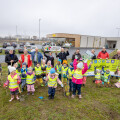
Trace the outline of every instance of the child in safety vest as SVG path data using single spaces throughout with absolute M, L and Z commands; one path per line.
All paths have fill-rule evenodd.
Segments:
M 61 59 L 58 59 L 57 64 L 55 67 L 56 72 L 60 75 L 58 76 L 61 81 L 61 72 L 62 66 L 61 61 L 62 63 Z
M 44 86 L 42 78 L 42 70 L 40 64 L 41 63 L 37 63 L 35 69 L 34 67 L 36 78 L 36 82 L 38 86 L 40 86 L 38 85 Z
M 69 81 L 67 77 L 68 69 L 67 60 L 65 60 L 63 61 L 62 72 L 62 82 L 64 86 L 64 95 L 69 96 L 70 92 L 69 94 Z
M 21 69 L 19 64 L 18 63 L 14 63 L 14 65 L 12 65 L 16 68 L 16 72 L 20 77 L 21 73 Z
M 46 73 L 46 77 L 48 75 L 52 67 L 51 65 L 51 61 L 49 61 L 47 62 Z
M 99 69 L 96 69 L 96 66 L 94 69 L 95 79 L 95 81 L 96 87 L 100 86 L 102 84 L 101 77 L 101 73 Z
M 106 82 L 108 86 L 110 82 L 110 72 L 108 68 L 105 72 L 104 67 L 102 67 L 102 71 L 104 72 L 104 76 L 102 76 L 102 79 L 105 84 Z
M 26 79 L 27 87 L 27 93 L 28 91 L 27 95 L 29 95 L 31 91 L 33 96 L 35 91 L 34 85 L 36 78 L 34 73 L 32 67 L 29 67 L 28 70 L 27 74 L 25 75 L 27 75 Z
M 10 102 L 14 100 L 15 95 L 16 95 L 16 99 L 19 100 L 18 93 L 20 92 L 18 90 L 20 82 L 21 82 L 21 80 L 19 76 L 19 75 L 16 74 L 16 68 L 11 66 L 8 66 L 9 71 L 10 73 L 7 78 L 7 81 L 5 82 L 3 87 L 7 87 L 8 84 L 9 86 L 9 87 L 11 95 L 11 99 L 8 101 Z
M 55 73 L 55 69 L 53 68 L 51 68 L 50 72 L 47 77 L 46 80 L 47 82 L 48 80 L 48 95 L 49 93 L 48 99 L 54 99 L 55 94 L 55 90 L 57 87 L 57 81 L 61 86 L 62 88 L 63 86 L 63 85 L 61 81 L 60 81 L 58 77 L 58 73 Z
M 76 94 L 76 89 L 78 92 L 78 96 L 80 100 L 82 98 L 81 93 L 81 88 L 83 80 L 83 75 L 87 72 L 88 68 L 87 64 L 87 60 L 85 60 L 83 64 L 83 62 L 80 62 L 76 59 L 74 59 L 73 64 L 74 68 L 74 72 L 72 80 L 73 84 L 73 91 L 72 98 L 74 98 Z M 83 67 L 84 65 L 84 69 Z
M 118 79 L 119 79 L 117 83 L 115 83 L 115 86 L 118 88 L 120 88 L 120 73 L 119 68 L 116 69 L 118 70 L 114 73 L 117 74 Z
M 25 62 L 22 64 L 21 73 L 21 85 L 22 91 L 23 93 L 25 86 L 26 88 L 26 79 L 27 75 L 26 77 L 27 70 L 27 66 Z
M 46 76 L 46 69 L 47 65 L 45 63 L 47 62 L 43 59 L 41 67 L 42 71 L 42 78 L 45 78 Z
M 71 62 L 69 68 L 68 69 L 68 73 L 69 85 L 69 92 L 72 92 L 73 90 L 73 86 L 72 79 L 74 72 L 73 62 Z

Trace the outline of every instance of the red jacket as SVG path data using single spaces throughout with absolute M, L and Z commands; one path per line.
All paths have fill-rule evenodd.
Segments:
M 26 56 L 28 57 L 28 69 L 31 65 L 32 67 L 32 60 L 30 59 L 31 55 Z M 19 60 L 19 62 L 21 63 L 21 67 L 22 69 L 22 64 L 24 61 L 24 54 L 22 54 L 21 57 L 22 61 Z
M 109 60 L 109 55 L 106 50 L 104 53 L 102 50 L 101 53 L 100 51 L 97 57 L 99 59 L 104 59 L 108 58 Z

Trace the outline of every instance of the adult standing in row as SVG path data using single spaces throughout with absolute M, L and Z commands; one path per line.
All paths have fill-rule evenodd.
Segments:
M 99 59 L 109 59 L 109 54 L 106 50 L 104 46 L 101 52 L 100 51 L 97 57 Z
M 48 61 L 52 61 L 51 62 L 52 67 L 54 67 L 54 57 L 52 56 L 52 52 L 49 52 L 49 55 L 46 54 L 44 49 L 44 56 L 47 58 L 46 63 L 46 65 Z
M 67 56 L 69 56 L 69 53 L 68 48 L 65 53 L 64 48 L 61 48 L 61 51 L 58 55 L 56 51 L 56 57 L 57 57 L 62 60 L 60 61 L 63 62 L 63 60 L 67 60 Z
M 81 57 L 80 50 L 78 48 L 76 51 L 72 56 L 72 60 L 73 62 L 75 58 L 80 59 Z
M 12 49 L 10 49 L 9 52 L 9 54 L 5 56 L 5 61 L 9 67 L 9 65 L 13 66 L 14 63 L 18 62 L 18 58 L 17 55 L 14 54 Z
M 117 50 L 117 54 L 112 57 L 112 59 L 115 59 L 120 60 L 120 50 Z
M 27 49 L 24 49 L 24 54 L 21 55 L 19 61 L 22 68 L 22 63 L 25 62 L 28 68 L 32 66 L 32 62 L 31 55 L 28 54 Z
M 93 55 L 91 59 L 96 59 L 95 50 L 93 49 L 92 48 L 91 52 Z
M 36 49 L 35 47 L 35 51 L 32 52 L 28 51 L 29 54 L 31 54 L 32 60 L 32 61 L 34 64 L 35 67 L 37 63 L 40 63 L 41 65 L 41 59 L 43 59 L 43 57 L 42 53 L 39 52 L 37 47 Z

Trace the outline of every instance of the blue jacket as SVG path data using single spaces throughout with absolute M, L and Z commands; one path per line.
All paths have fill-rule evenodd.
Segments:
M 41 59 L 43 59 L 43 55 L 39 52 L 37 52 L 38 56 L 38 61 L 41 65 Z M 32 52 L 28 51 L 29 54 L 31 54 L 32 60 L 34 63 L 34 57 L 36 53 L 35 51 Z

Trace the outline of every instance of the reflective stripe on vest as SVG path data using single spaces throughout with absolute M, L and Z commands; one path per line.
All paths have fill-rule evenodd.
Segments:
M 16 68 L 16 72 L 19 76 L 21 73 L 22 72 L 19 72 Z
M 33 74 L 31 75 L 27 75 L 26 82 L 28 84 L 32 84 L 36 82 L 33 80 L 34 76 Z
M 107 80 L 109 78 L 107 77 L 111 74 L 110 73 L 106 73 L 105 71 L 104 76 Z
M 79 70 L 76 70 L 73 75 L 74 77 L 74 78 L 78 79 L 82 79 L 83 78 L 82 71 L 83 70 L 77 71 Z
M 99 73 L 98 72 L 95 76 L 96 79 L 101 79 L 101 74 Z
M 48 75 L 49 80 L 48 81 L 48 86 L 54 87 L 52 86 L 57 86 L 57 77 L 53 79 Z
M 18 88 L 17 79 L 18 75 L 16 74 L 12 79 L 11 75 L 8 75 L 9 84 L 9 88 L 13 89 Z
M 41 67 L 37 68 L 36 66 L 35 68 L 35 74 L 37 75 L 41 75 L 42 72 Z
M 47 67 L 46 70 L 47 75 L 50 71 L 52 69 L 50 68 L 52 67 Z
M 73 73 L 74 75 L 74 70 L 71 71 L 70 67 L 68 70 L 68 75 L 69 73 L 68 78 L 71 79 L 72 79 Z M 72 76 L 69 76 L 70 75 Z
M 64 68 L 62 65 L 62 74 L 65 74 L 66 75 L 68 68 L 69 67 Z
M 61 72 L 62 71 L 58 70 L 62 68 L 62 65 L 56 65 L 58 75 L 59 74 L 61 74 Z

